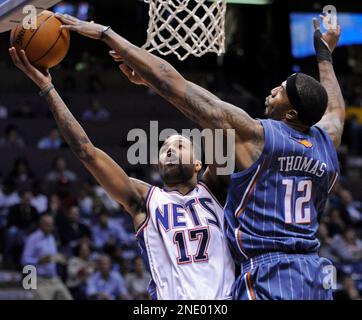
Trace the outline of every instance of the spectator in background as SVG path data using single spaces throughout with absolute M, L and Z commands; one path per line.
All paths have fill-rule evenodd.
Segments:
M 53 217 L 57 223 L 58 225 L 58 219 L 62 220 L 66 218 L 63 215 L 61 208 L 61 202 L 59 196 L 56 194 L 54 193 L 49 196 L 48 204 L 47 213 Z
M 130 240 L 130 235 L 126 232 L 122 226 L 113 221 L 110 221 L 108 212 L 106 210 L 102 210 L 98 215 L 98 220 L 96 224 L 92 226 L 92 235 L 94 246 L 99 250 L 105 250 L 110 247 L 115 247 L 113 246 L 125 244 Z
M 101 121 L 108 120 L 110 116 L 108 110 L 102 107 L 97 98 L 96 100 L 95 98 L 91 100 L 91 106 L 90 108 L 85 110 L 82 115 L 82 120 L 87 121 Z
M 42 189 L 43 189 L 42 183 L 40 180 L 36 180 L 33 184 L 32 189 L 33 193 L 33 197 L 31 202 L 32 206 L 34 206 L 40 215 L 46 212 L 48 208 L 48 198 L 44 193 Z
M 11 114 L 15 118 L 33 118 L 35 117 L 34 108 L 29 100 L 25 100 L 23 104 Z
M 36 209 L 31 205 L 31 202 L 33 195 L 32 191 L 28 190 L 25 190 L 20 193 L 21 198 L 21 202 L 13 206 L 9 209 L 8 220 L 8 227 L 14 226 L 22 230 L 31 230 L 32 227 L 36 226 L 38 219 L 38 213 Z
M 355 282 L 350 275 L 344 275 L 340 278 L 342 278 L 341 282 L 342 284 L 342 291 L 340 291 L 334 294 L 334 298 L 337 300 L 361 300 L 362 298 L 357 288 L 356 289 L 356 284 Z
M 56 242 L 53 235 L 54 225 L 54 219 L 48 214 L 42 216 L 40 220 L 39 229 L 29 236 L 26 241 L 22 257 L 22 265 L 32 265 L 36 267 L 37 273 L 37 288 L 34 292 L 38 300 L 72 300 L 72 296 L 57 274 L 56 263 L 65 263 L 64 257 L 58 254 Z
M 98 261 L 98 271 L 89 278 L 87 282 L 87 287 L 86 291 L 88 299 L 106 300 L 129 299 L 128 294 L 123 277 L 117 272 L 111 270 L 111 258 L 107 255 L 101 255 Z
M 8 211 L 10 207 L 20 203 L 21 199 L 17 191 L 16 187 L 14 183 L 11 179 L 7 178 L 8 179 L 5 179 L 3 183 L 2 188 L 0 188 L 0 216 L 5 217 L 7 218 L 8 214 Z
M 39 140 L 38 144 L 38 148 L 41 149 L 57 149 L 61 148 L 63 143 L 58 130 L 57 128 L 52 128 L 54 129 L 51 129 L 47 136 Z
M 8 179 L 12 180 L 16 186 L 18 188 L 31 187 L 34 181 L 35 177 L 34 173 L 31 169 L 27 159 L 23 157 L 19 157 L 14 161 L 12 170 L 10 172 L 8 176 Z
M 74 205 L 78 205 L 77 198 L 76 194 L 72 191 L 72 186 L 69 180 L 64 179 L 59 181 L 57 185 L 55 185 L 55 190 L 60 200 L 60 209 L 61 211 L 65 211 L 69 209 L 70 207 Z
M 89 180 L 85 180 L 82 184 L 79 195 L 78 200 L 80 211 L 82 217 L 91 217 L 93 210 L 95 194 L 94 191 L 94 186 Z
M 125 278 L 126 284 L 127 289 L 132 298 L 138 300 L 144 300 L 149 299 L 147 288 L 149 283 L 151 279 L 149 274 L 145 270 L 144 263 L 141 257 L 137 257 L 134 261 L 134 272 L 127 274 Z
M 109 247 L 109 252 L 104 252 L 110 255 L 112 263 L 112 270 L 120 273 L 124 276 L 127 272 L 128 269 L 127 268 L 126 262 L 124 258 L 124 252 L 120 246 Z
M 348 190 L 344 188 L 341 188 L 339 195 L 340 200 L 349 218 L 353 223 L 357 223 L 361 221 L 362 221 L 362 202 L 356 201 L 353 198 L 352 193 Z
M 0 139 L 0 148 L 15 148 L 20 149 L 24 147 L 25 145 L 24 141 L 19 132 L 16 126 L 12 125 L 10 125 L 6 127 L 5 132 L 5 136 L 1 138 Z
M 348 263 L 359 262 L 362 258 L 362 241 L 357 238 L 356 231 L 351 225 L 344 230 L 343 235 L 336 235 L 333 239 L 331 243 L 332 250 L 335 255 L 342 261 L 340 262 Z
M 329 235 L 332 237 L 337 234 L 341 234 L 345 228 L 345 223 L 343 219 L 342 218 L 341 211 L 337 208 L 332 208 L 328 214 L 327 219 L 326 225 L 328 230 Z
M 66 214 L 66 218 L 57 225 L 58 232 L 60 239 L 62 245 L 66 247 L 74 248 L 79 245 L 80 242 L 85 238 L 87 238 L 89 242 L 91 238 L 91 232 L 89 228 L 85 225 L 80 222 L 80 215 L 78 206 L 71 206 Z
M 67 168 L 67 163 L 65 159 L 63 157 L 59 156 L 54 160 L 53 164 L 53 168 L 46 176 L 46 180 L 49 182 L 56 183 L 60 182 L 64 183 L 69 182 L 73 182 L 77 180 L 77 177 L 75 173 L 68 169 Z
M 94 191 L 96 196 L 101 202 L 104 207 L 109 211 L 116 211 L 120 209 L 121 208 L 120 204 L 112 199 L 109 195 L 100 185 L 96 185 L 94 188 Z
M 5 105 L 3 105 L 0 101 L 0 119 L 7 119 L 8 117 L 8 111 Z
M 318 231 L 318 238 L 320 242 L 319 252 L 320 256 L 324 257 L 332 261 L 333 262 L 336 260 L 332 252 L 331 244 L 332 240 L 330 236 L 329 237 L 328 229 L 325 223 L 321 223 L 319 228 Z
M 74 299 L 85 300 L 86 298 L 86 293 L 87 281 L 90 276 L 94 273 L 95 269 L 95 264 L 91 257 L 91 251 L 88 243 L 84 242 L 81 242 L 80 245 L 75 248 L 74 252 L 75 252 L 74 256 L 70 258 L 68 262 L 67 273 L 68 276 L 67 281 L 67 285 Z
M 4 260 L 9 264 L 15 264 L 15 266 L 18 266 L 20 262 L 20 258 L 26 236 L 35 229 L 38 221 L 38 213 L 35 208 L 31 205 L 32 193 L 31 191 L 23 191 L 21 194 L 21 201 L 19 204 L 12 206 L 9 210 L 7 221 L 7 232 L 5 241 Z

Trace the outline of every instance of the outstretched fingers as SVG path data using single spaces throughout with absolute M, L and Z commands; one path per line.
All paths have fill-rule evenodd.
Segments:
M 313 23 L 314 29 L 315 31 L 320 30 L 320 23 L 318 19 L 319 18 L 313 18 Z
M 18 67 L 20 69 L 24 69 L 24 64 L 19 56 L 19 55 L 15 47 L 13 47 L 9 49 L 9 52 L 12 60 L 16 67 Z
M 61 29 L 67 29 L 71 31 L 77 31 L 77 27 L 79 24 L 79 20 L 69 15 L 64 15 L 57 13 L 55 15 L 63 24 L 61 25 Z
M 55 16 L 62 22 L 67 25 L 75 25 L 79 23 L 79 21 L 78 19 L 67 14 L 64 15 L 59 13 L 56 13 Z
M 19 56 L 21 60 L 23 65 L 27 68 L 31 68 L 32 66 L 28 59 L 26 54 L 24 50 L 20 50 L 20 54 Z
M 110 51 L 109 52 L 110 56 L 114 59 L 115 62 L 122 62 L 123 60 L 122 58 L 116 51 L 112 50 Z
M 19 58 L 17 54 L 16 49 L 14 47 L 10 47 L 12 48 L 9 48 L 9 53 L 14 64 L 17 66 L 19 62 Z
M 65 24 L 67 25 L 61 25 L 60 29 L 61 28 L 62 29 L 66 29 L 72 31 L 76 31 L 78 30 L 78 26 L 74 25 L 69 25 Z
M 132 81 L 134 76 L 134 72 L 126 65 L 125 64 L 121 64 L 119 67 L 122 72 L 126 75 L 128 79 Z

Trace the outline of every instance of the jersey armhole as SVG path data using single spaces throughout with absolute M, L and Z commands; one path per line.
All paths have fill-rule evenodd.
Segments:
M 336 149 L 336 147 L 334 145 L 332 138 L 328 132 L 323 128 L 320 125 L 316 124 L 312 126 L 314 128 L 319 131 L 322 135 L 328 142 L 329 146 L 334 149 Z
M 338 172 L 335 172 L 334 176 L 328 190 L 328 194 L 330 194 L 338 178 Z
M 156 187 L 154 186 L 153 186 L 149 188 L 147 195 L 145 199 L 146 205 L 146 218 L 138 228 L 136 231 L 136 237 L 142 232 L 147 225 L 149 221 L 150 217 L 150 213 L 149 206 L 152 196 Z
M 262 126 L 263 130 L 264 138 L 264 145 L 261 153 L 257 160 L 249 167 L 243 170 L 235 172 L 230 175 L 231 179 L 235 178 L 238 179 L 242 178 L 248 175 L 249 173 L 254 171 L 262 164 L 267 160 L 268 155 L 270 155 L 272 151 L 270 148 L 271 142 L 269 141 L 270 137 L 270 131 L 273 130 L 268 122 L 270 120 L 266 119 L 262 120 L 263 119 L 255 119 L 259 121 Z M 268 128 L 266 127 L 269 126 Z
M 330 149 L 334 151 L 333 154 L 332 159 L 331 159 L 335 168 L 337 172 L 337 174 L 339 174 L 340 168 L 337 151 L 336 147 L 335 147 L 331 137 L 326 130 L 322 128 L 317 124 L 312 127 L 319 131 L 326 140 L 330 148 Z

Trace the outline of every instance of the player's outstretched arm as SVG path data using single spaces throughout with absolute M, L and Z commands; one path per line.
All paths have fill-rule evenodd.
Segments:
M 145 84 L 151 87 L 163 97 L 179 109 L 183 114 L 203 127 L 214 129 L 216 128 L 225 129 L 235 129 L 237 138 L 241 141 L 248 141 L 256 138 L 263 140 L 263 130 L 261 124 L 257 121 L 251 118 L 245 111 L 232 105 L 222 101 L 206 90 L 188 81 L 179 73 L 166 61 L 132 44 L 112 30 L 101 25 L 82 21 L 68 15 L 57 14 L 57 17 L 64 23 L 63 27 L 93 39 L 101 39 L 112 49 L 119 54 L 127 66 L 132 69 Z M 127 71 L 126 65 L 122 71 Z
M 145 217 L 145 199 L 148 189 L 146 184 L 130 179 L 117 163 L 110 158 L 107 154 L 93 145 L 84 131 L 67 107 L 53 86 L 51 76 L 47 70 L 42 72 L 31 65 L 26 56 L 23 50 L 18 54 L 15 48 L 11 48 L 9 51 L 14 64 L 30 78 L 34 83 L 38 85 L 46 99 L 57 123 L 59 130 L 73 152 L 97 180 L 114 199 L 123 205 L 132 216 L 136 227 L 142 223 Z
M 318 20 L 314 18 L 313 22 L 315 31 L 314 36 L 314 44 L 316 52 L 321 83 L 326 89 L 328 96 L 328 104 L 326 112 L 322 119 L 317 125 L 327 131 L 336 147 L 340 146 L 342 136 L 345 118 L 345 105 L 343 96 L 337 79 L 334 70 L 332 62 L 332 54 L 338 42 L 340 35 L 340 26 L 338 25 L 336 29 L 329 28 L 323 35 L 320 30 L 320 25 Z

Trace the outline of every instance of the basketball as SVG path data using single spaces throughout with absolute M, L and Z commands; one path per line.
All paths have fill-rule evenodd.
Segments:
M 37 18 L 37 29 L 26 29 L 20 24 L 12 30 L 10 40 L 11 46 L 14 46 L 19 52 L 22 48 L 25 51 L 30 62 L 37 67 L 49 69 L 60 63 L 66 55 L 68 51 L 70 43 L 70 35 L 68 30 L 60 29 L 61 21 L 56 18 L 53 12 L 49 11 L 42 11 Z

